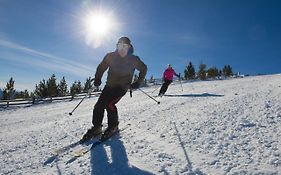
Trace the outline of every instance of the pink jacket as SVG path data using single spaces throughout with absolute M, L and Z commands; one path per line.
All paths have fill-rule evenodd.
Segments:
M 171 81 L 172 79 L 173 81 L 173 75 L 174 75 L 178 76 L 172 68 L 168 68 L 164 71 L 163 75 L 163 79 L 166 79 Z

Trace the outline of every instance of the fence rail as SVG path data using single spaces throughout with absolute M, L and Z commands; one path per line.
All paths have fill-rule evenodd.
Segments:
M 50 102 L 59 101 L 68 100 L 72 100 L 76 98 L 80 98 L 85 96 L 86 95 L 93 96 L 97 96 L 102 92 L 93 92 L 90 94 L 85 93 L 77 94 L 73 97 L 69 95 L 67 96 L 62 97 L 44 98 L 37 98 L 33 99 L 31 98 L 27 99 L 23 99 L 5 100 L 0 100 L 0 107 L 18 106 L 25 105 L 29 105 L 40 104 Z

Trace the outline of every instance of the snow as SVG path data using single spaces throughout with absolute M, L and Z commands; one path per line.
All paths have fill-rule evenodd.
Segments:
M 52 152 L 57 149 L 79 140 L 91 125 L 92 110 L 97 99 L 96 97 L 85 99 L 71 117 L 67 114 L 78 104 L 79 100 L 59 102 L 37 105 L 29 107 L 12 108 L 0 111 L 0 174 L 111 174 L 119 175 L 130 174 L 213 174 L 218 175 L 229 174 L 233 175 L 248 174 L 281 174 L 281 85 L 281 74 L 250 77 L 226 80 L 187 82 L 182 83 L 183 91 L 180 84 L 176 82 L 169 87 L 166 96 L 155 98 L 161 102 L 159 105 L 140 91 L 133 91 L 133 98 L 127 93 L 118 104 L 120 128 L 128 127 L 109 142 L 96 147 L 81 157 L 73 159 L 74 152 L 83 148 L 81 145 L 71 148 L 64 154 L 55 157 Z M 159 90 L 153 91 L 160 86 L 155 86 L 142 89 L 152 96 L 156 96 Z M 104 123 L 106 127 L 107 119 L 105 114 Z

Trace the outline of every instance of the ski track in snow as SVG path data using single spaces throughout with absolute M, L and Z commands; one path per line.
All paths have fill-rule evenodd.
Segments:
M 188 82 L 183 83 L 183 92 L 180 84 L 175 82 L 169 88 L 165 96 L 155 98 L 161 102 L 160 106 L 140 91 L 133 91 L 133 98 L 129 98 L 129 93 L 117 104 L 119 113 L 120 129 L 127 124 L 132 124 L 118 136 L 106 143 L 96 147 L 83 156 L 71 161 L 75 152 L 83 147 L 80 145 L 69 150 L 64 154 L 55 157 L 52 152 L 57 149 L 79 140 L 85 131 L 91 126 L 92 110 L 98 97 L 86 98 L 71 117 L 67 114 L 75 107 L 79 100 L 61 102 L 37 105 L 29 107 L 13 108 L 0 111 L 0 138 L 1 142 L 0 155 L 1 160 L 0 167 L 0 174 L 114 174 L 119 175 L 130 174 L 139 174 L 143 175 L 152 174 L 196 174 L 233 175 L 248 174 L 273 175 L 281 174 L 281 105 L 281 74 L 225 80 Z M 141 88 L 151 95 L 158 95 L 158 90 L 154 91 L 158 86 Z M 104 123 L 106 127 L 107 119 L 105 112 Z

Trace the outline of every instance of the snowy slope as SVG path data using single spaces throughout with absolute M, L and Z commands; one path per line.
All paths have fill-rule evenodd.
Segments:
M 97 99 L 95 97 L 87 99 L 77 109 L 71 117 L 67 115 L 79 101 L 61 102 L 0 111 L 0 174 L 114 174 L 119 175 L 130 174 L 213 174 L 217 175 L 224 174 L 281 174 L 281 74 L 219 81 L 211 81 L 183 83 L 183 92 L 179 83 L 172 84 L 167 91 L 167 96 L 156 99 L 162 102 L 158 105 L 140 91 L 135 91 L 131 99 L 128 93 L 118 104 L 120 120 L 120 128 L 124 128 L 128 124 L 132 124 L 119 135 L 106 144 L 98 146 L 83 156 L 73 160 L 73 154 L 81 149 L 80 145 L 53 159 L 52 152 L 56 149 L 77 141 L 91 125 L 92 109 Z M 156 87 L 142 88 L 153 96 L 159 92 L 151 93 Z M 104 121 L 106 125 L 106 116 Z

